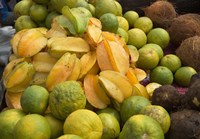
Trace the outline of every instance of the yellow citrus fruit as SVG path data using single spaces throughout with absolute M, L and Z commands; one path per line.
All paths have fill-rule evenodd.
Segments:
M 123 10 L 121 4 L 117 1 L 115 0 L 115 2 L 117 9 L 117 14 L 115 15 L 119 16 L 122 16 Z
M 47 119 L 47 120 L 50 126 L 51 132 L 51 138 L 56 138 L 62 135 L 63 135 L 63 126 L 64 122 L 56 118 L 50 113 L 47 114 L 43 116 Z
M 175 81 L 178 85 L 182 86 L 187 87 L 189 86 L 190 82 L 192 76 L 198 72 L 192 67 L 188 66 L 183 66 L 178 69 L 177 70 L 174 75 Z
M 108 13 L 112 13 L 112 14 L 116 15 L 118 14 L 118 10 L 117 6 L 115 2 L 115 0 L 97 0 L 95 3 L 95 15 L 98 19 L 99 18 L 104 14 Z
M 146 34 L 153 28 L 153 24 L 152 20 L 148 17 L 143 16 L 145 17 L 140 17 L 135 21 L 134 26 L 135 28 L 139 28 L 145 32 Z
M 77 135 L 71 134 L 67 134 L 63 135 L 57 138 L 58 139 L 83 139 L 83 138 Z
M 138 114 L 139 115 L 135 115 L 131 117 L 130 117 L 124 125 L 120 134 L 119 139 L 141 139 L 145 138 L 154 139 L 164 139 L 164 134 L 161 127 L 159 123 L 151 117 L 146 115 Z
M 150 101 L 146 98 L 141 96 L 131 96 L 129 97 L 123 101 L 122 105 L 121 103 L 120 111 L 121 119 L 124 124 L 131 116 L 139 114 L 140 112 L 145 106 L 150 105 L 151 105 Z
M 32 113 L 43 114 L 47 108 L 48 104 L 49 97 L 49 93 L 44 87 L 37 85 L 32 85 L 28 87 L 27 87 L 23 93 L 22 94 L 20 101 L 21 106 L 24 112 L 28 113 Z
M 105 107 L 107 108 L 97 110 L 96 112 L 97 114 L 106 113 L 113 115 L 118 121 L 120 124 L 121 119 L 120 121 L 120 116 L 119 112 L 115 109 L 111 107 Z
M 182 64 L 181 65 L 181 61 L 179 57 L 174 54 L 168 54 L 163 57 L 162 58 L 160 61 L 160 65 L 163 66 L 168 67 L 173 73 L 178 69 L 180 68 Z
M 134 28 L 135 21 L 139 18 L 139 14 L 135 11 L 128 10 L 130 11 L 125 12 L 123 16 L 125 19 L 126 17 L 127 22 L 128 20 L 129 26 L 130 28 Z
M 119 26 L 119 25 L 118 21 L 117 16 L 113 15 L 115 14 L 110 13 L 106 13 L 102 15 L 99 19 L 100 20 L 102 25 L 102 29 L 103 31 L 107 31 L 111 32 L 116 33 Z
M 148 93 L 150 97 L 151 98 L 155 89 L 163 85 L 160 84 L 155 82 L 151 82 L 149 83 L 145 86 Z
M 158 66 L 156 67 L 150 71 L 150 80 L 151 82 L 155 82 L 161 84 L 161 85 L 172 84 L 174 79 L 172 71 L 168 68 L 164 66 Z
M 134 29 L 129 29 L 128 32 L 128 40 L 127 44 L 130 45 L 132 45 L 138 48 L 138 49 L 140 48 L 147 43 L 147 37 L 143 30 L 136 28 L 132 28 Z
M 162 49 L 166 48 L 168 45 L 170 41 L 170 37 L 169 34 L 165 29 L 161 28 L 153 28 L 152 31 L 151 29 L 147 35 L 147 42 L 149 43 L 153 43 L 157 44 L 162 47 Z
M 66 119 L 64 123 L 64 128 L 63 126 L 64 132 L 64 134 L 74 134 L 79 136 L 83 138 L 84 139 L 101 139 L 103 131 L 103 125 L 101 120 L 99 116 L 94 112 L 90 110 L 84 109 L 80 109 L 71 113 Z
M 126 31 L 128 31 L 129 27 L 129 23 L 128 22 L 125 18 L 121 16 L 117 16 L 118 21 L 119 25 L 119 27 L 125 30 Z
M 29 14 L 32 20 L 36 22 L 40 22 L 45 20 L 45 19 L 48 14 L 48 10 L 46 6 L 45 5 L 37 4 L 33 4 L 30 9 Z
M 37 114 L 29 114 L 20 119 L 17 123 L 14 129 L 13 134 L 15 139 L 25 139 L 29 138 L 34 139 L 49 139 L 50 137 L 51 132 L 50 127 L 48 122 L 45 118 L 44 116 Z
M 100 118 L 102 122 L 103 126 L 103 130 L 102 139 L 115 138 L 117 138 L 119 136 L 120 130 L 120 125 L 117 119 L 112 115 L 108 113 L 100 113 L 102 114 L 98 114 L 98 115 Z
M 152 69 L 156 67 L 158 65 L 159 61 L 159 56 L 157 52 L 153 49 L 153 48 L 143 47 L 138 50 L 139 54 L 139 57 L 137 63 L 136 61 L 136 66 L 139 68 L 146 70 Z
M 119 27 L 117 30 L 116 34 L 120 34 L 118 35 L 121 36 L 127 44 L 128 41 L 128 35 L 127 31 L 126 31 L 123 29 Z
M 13 139 L 13 134 L 14 128 L 17 123 L 20 119 L 26 115 L 22 110 L 18 109 L 7 109 L 9 110 L 2 111 L 0 114 L 0 119 L 1 123 L 0 124 L 0 138 L 5 139 Z
M 145 107 L 141 110 L 141 112 L 140 113 L 151 117 L 159 123 L 164 133 L 167 133 L 170 127 L 170 116 L 168 112 L 161 106 L 157 105 L 149 105 Z
M 78 81 L 64 81 L 66 82 L 61 82 L 61 83 L 56 85 L 50 94 L 49 99 L 49 107 L 53 115 L 54 116 L 59 119 L 64 120 L 65 120 L 68 115 L 72 112 L 78 109 L 82 109 L 85 108 L 86 102 L 86 98 L 84 94 L 83 89 Z
M 159 55 L 159 59 L 161 59 L 164 55 L 163 49 L 158 45 L 153 43 L 147 43 L 149 44 L 145 44 L 143 47 L 153 48 L 158 54 Z

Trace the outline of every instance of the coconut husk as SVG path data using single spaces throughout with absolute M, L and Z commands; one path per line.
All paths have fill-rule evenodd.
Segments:
M 155 2 L 154 2 L 149 6 L 143 9 L 145 14 L 145 16 L 149 17 L 153 22 L 154 23 L 154 27 L 158 27 L 167 28 L 169 27 L 173 19 L 176 18 L 177 14 L 175 9 L 173 5 L 171 5 L 173 4 L 167 1 L 157 1 Z
M 177 56 L 181 59 L 183 65 L 189 66 L 193 67 L 196 71 L 200 71 L 200 36 L 193 36 L 195 37 L 191 37 L 184 40 L 181 44 L 176 50 L 176 52 L 175 50 Z
M 181 15 L 174 19 L 170 27 L 166 30 L 168 31 L 170 35 L 171 43 L 172 43 L 174 47 L 178 47 L 181 43 L 184 40 L 190 37 L 196 36 L 200 35 L 200 16 L 199 14 L 195 14 L 190 13 L 186 14 Z

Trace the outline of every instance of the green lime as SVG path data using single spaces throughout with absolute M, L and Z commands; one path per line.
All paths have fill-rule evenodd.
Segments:
M 174 54 L 168 54 L 164 56 L 160 61 L 160 65 L 163 66 L 168 67 L 173 73 L 178 69 L 181 67 L 181 61 L 179 57 Z
M 116 34 L 120 34 L 118 35 L 120 36 L 124 39 L 127 44 L 128 40 L 128 35 L 127 31 L 123 30 L 125 29 L 119 28 L 118 29 L 116 33 Z
M 121 103 L 120 112 L 121 118 L 123 123 L 125 123 L 131 116 L 139 114 L 142 109 L 148 105 L 151 105 L 150 101 L 146 98 L 142 96 L 131 96 L 129 97 L 123 101 L 122 105 Z
M 142 30 L 147 34 L 153 27 L 153 23 L 151 19 L 148 17 L 143 16 L 145 17 L 140 17 L 135 21 L 134 26 L 136 28 L 138 28 Z
M 128 22 L 125 18 L 121 16 L 117 16 L 118 21 L 119 25 L 119 27 L 125 30 L 126 31 L 128 31 L 129 27 L 129 23 Z
M 152 48 L 158 53 L 159 57 L 160 60 L 164 55 L 163 49 L 158 45 L 153 43 L 147 43 L 149 44 L 145 44 L 143 47 L 143 48 L 147 47 L 148 48 Z
M 113 15 L 115 14 L 109 13 L 105 13 L 107 14 L 103 14 L 99 19 L 101 21 L 102 25 L 102 29 L 103 31 L 107 31 L 111 32 L 116 33 L 119 26 L 119 25 L 118 21 L 117 16 Z
M 20 101 L 21 106 L 24 112 L 29 113 L 33 113 L 42 114 L 46 111 L 48 104 L 49 97 L 49 93 L 44 87 L 37 85 L 34 85 L 27 87 L 23 93 L 22 94 Z
M 45 19 L 48 14 L 48 10 L 46 6 L 45 5 L 37 4 L 33 4 L 30 8 L 29 14 L 32 20 L 36 22 L 40 22 L 45 20 Z
M 164 66 L 158 66 L 156 67 L 150 71 L 150 80 L 151 82 L 155 82 L 161 84 L 161 85 L 172 84 L 174 79 L 172 71 L 168 68 Z
M 189 86 L 190 82 L 192 76 L 198 72 L 192 67 L 188 66 L 182 66 L 184 67 L 179 67 L 181 68 L 177 69 L 174 75 L 175 81 L 178 85 L 182 86 L 187 87 Z
M 135 11 L 130 11 L 132 10 L 125 12 L 123 16 L 125 19 L 126 17 L 127 22 L 128 20 L 129 26 L 130 28 L 134 28 L 135 21 L 139 18 L 139 14 Z
M 129 38 L 127 43 L 128 45 L 132 45 L 138 48 L 138 49 L 140 48 L 147 43 L 147 37 L 143 30 L 137 28 L 133 28 L 133 29 L 128 30 L 128 38 Z
M 147 70 L 155 68 L 157 66 L 159 62 L 159 56 L 157 52 L 157 51 L 152 48 L 147 47 L 143 47 L 138 50 L 139 54 L 139 57 L 136 63 L 136 66 L 142 69 Z
M 170 41 L 170 37 L 169 34 L 165 29 L 161 28 L 155 28 L 151 30 L 150 31 L 147 35 L 147 42 L 149 43 L 153 43 L 157 44 L 162 47 L 162 49 L 166 48 L 168 45 Z

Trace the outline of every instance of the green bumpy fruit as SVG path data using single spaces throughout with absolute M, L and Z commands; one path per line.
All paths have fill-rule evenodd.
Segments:
M 53 115 L 54 116 L 59 119 L 64 120 L 65 120 L 68 115 L 72 112 L 78 109 L 82 109 L 85 108 L 86 102 L 86 98 L 84 94 L 83 90 L 80 84 L 76 81 L 64 81 L 66 82 L 62 82 L 56 85 L 50 94 L 49 101 L 49 107 Z

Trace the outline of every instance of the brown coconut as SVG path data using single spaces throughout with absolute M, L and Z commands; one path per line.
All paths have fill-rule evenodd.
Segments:
M 145 14 L 145 16 L 149 17 L 153 22 L 154 23 L 154 27 L 160 27 L 165 28 L 169 27 L 169 26 L 174 18 L 176 18 L 177 14 L 175 9 L 173 5 L 171 5 L 173 4 L 167 1 L 157 1 L 155 2 L 154 2 L 149 6 L 143 9 Z
M 190 13 L 186 14 L 181 15 L 174 19 L 170 27 L 166 30 L 168 31 L 170 35 L 171 43 L 172 43 L 174 47 L 178 47 L 181 43 L 184 40 L 190 37 L 197 36 L 195 35 L 200 35 L 200 15 L 195 13 L 194 14 Z
M 189 66 L 193 67 L 196 71 L 200 71 L 200 36 L 194 36 L 189 38 L 188 38 L 184 40 L 181 44 L 176 50 L 176 52 L 175 50 L 177 56 L 181 59 L 183 65 Z

